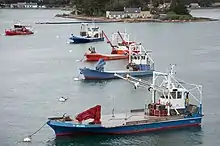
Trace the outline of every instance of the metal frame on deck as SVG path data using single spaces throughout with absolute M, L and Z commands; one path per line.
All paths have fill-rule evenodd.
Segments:
M 172 91 L 172 87 L 174 84 L 180 88 L 184 89 L 189 92 L 190 95 L 199 103 L 199 107 L 200 107 L 199 113 L 202 114 L 202 85 L 191 84 L 179 79 L 174 76 L 174 66 L 176 65 L 171 65 L 171 68 L 169 73 L 165 73 L 154 71 L 153 74 L 153 79 L 152 83 L 142 79 L 133 77 L 129 75 L 128 75 L 125 77 L 124 77 L 117 74 L 114 75 L 133 84 L 135 89 L 138 87 L 140 87 L 147 88 L 152 94 L 152 103 L 155 103 L 156 98 L 155 95 L 156 91 L 161 93 L 165 95 L 166 93 L 169 97 L 171 96 L 170 92 Z M 158 86 L 156 83 L 157 79 L 160 79 L 158 78 L 163 78 L 163 80 Z M 198 97 L 190 92 L 194 91 L 198 93 L 199 95 L 199 97 Z M 187 89 L 183 84 L 191 86 L 191 88 Z M 168 115 L 170 115 L 170 108 L 168 105 Z M 168 101 L 170 101 L 170 97 L 169 99 L 168 97 Z

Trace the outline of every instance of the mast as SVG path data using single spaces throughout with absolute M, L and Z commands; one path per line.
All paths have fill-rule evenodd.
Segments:
M 152 12 L 153 2 L 153 0 L 150 0 L 150 12 Z
M 130 64 L 132 60 L 131 59 L 132 52 L 131 49 L 131 45 L 129 45 L 129 36 L 128 34 L 128 39 L 129 51 L 128 50 L 129 54 L 128 53 L 129 57 L 129 62 Z
M 168 86 L 167 84 L 168 92 L 168 109 L 167 107 L 168 111 L 167 115 L 169 116 L 170 114 L 170 99 L 171 97 L 170 92 L 172 87 L 171 86 L 171 81 L 172 83 L 171 78 L 173 76 L 174 72 L 174 66 L 176 65 L 171 65 L 171 69 L 168 75 Z
M 157 73 L 153 72 L 153 78 L 152 89 L 153 87 L 152 92 L 152 103 L 155 103 L 155 92 L 156 94 L 155 86 L 156 74 Z

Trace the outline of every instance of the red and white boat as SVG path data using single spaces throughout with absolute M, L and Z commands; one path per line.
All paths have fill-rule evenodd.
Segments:
M 111 54 L 104 54 L 98 53 L 96 52 L 94 47 L 89 48 L 90 53 L 85 53 L 86 59 L 86 61 L 97 61 L 101 58 L 102 58 L 106 61 L 107 60 L 113 60 L 128 59 L 129 57 L 129 47 L 132 43 L 133 44 L 137 42 L 130 42 L 129 39 L 129 35 L 126 33 L 122 33 L 118 32 L 113 34 L 112 37 L 112 41 L 110 41 L 106 34 L 103 32 L 102 32 L 107 41 L 107 43 L 109 43 L 112 49 Z M 138 51 L 134 48 L 133 47 L 132 52 L 138 53 Z M 120 38 L 123 41 L 119 41 Z
M 131 44 L 135 44 L 137 42 L 131 41 L 129 39 L 129 34 L 125 33 L 127 32 L 121 33 L 118 31 L 117 33 L 113 33 L 112 37 L 112 41 L 110 41 L 106 35 L 105 34 L 104 32 L 104 36 L 106 37 L 107 43 L 109 43 L 112 48 L 112 50 L 111 54 L 122 54 L 129 53 L 129 47 Z M 132 50 L 132 52 L 139 53 L 137 52 L 134 50 L 136 49 Z M 122 41 L 119 41 L 120 40 Z
M 34 34 L 34 32 L 30 30 L 30 26 L 28 26 L 20 24 L 14 24 L 14 28 L 6 30 L 5 29 L 5 34 L 6 36 L 21 35 L 29 35 Z

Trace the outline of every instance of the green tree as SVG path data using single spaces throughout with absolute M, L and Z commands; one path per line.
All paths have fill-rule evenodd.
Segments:
M 170 10 L 168 11 L 172 11 L 179 15 L 190 15 L 188 10 L 186 6 L 183 4 L 185 3 L 183 3 L 178 0 L 171 0 L 170 6 Z

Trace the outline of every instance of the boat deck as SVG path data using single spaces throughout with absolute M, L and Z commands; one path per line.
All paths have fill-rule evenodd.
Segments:
M 163 117 L 153 116 L 145 115 L 144 112 L 139 112 L 131 113 L 132 112 L 125 114 L 115 114 L 114 117 L 111 115 L 103 115 L 101 119 L 103 127 L 115 127 L 125 125 L 135 125 L 140 124 L 151 123 L 165 121 L 173 120 L 182 119 L 185 117 L 183 116 L 161 116 Z
M 96 56 L 100 55 L 101 56 L 108 56 L 113 57 L 118 56 L 116 57 L 120 56 L 124 56 L 122 57 L 126 56 L 127 57 L 129 55 L 119 54 L 109 54 L 95 53 L 87 53 L 86 55 Z
M 127 74 L 135 72 L 140 72 L 138 73 L 142 72 L 143 72 L 143 73 L 147 71 L 152 72 L 152 70 L 140 71 L 131 71 L 127 69 L 126 70 L 122 70 L 112 71 L 106 71 L 104 72 L 113 73 L 127 73 Z

